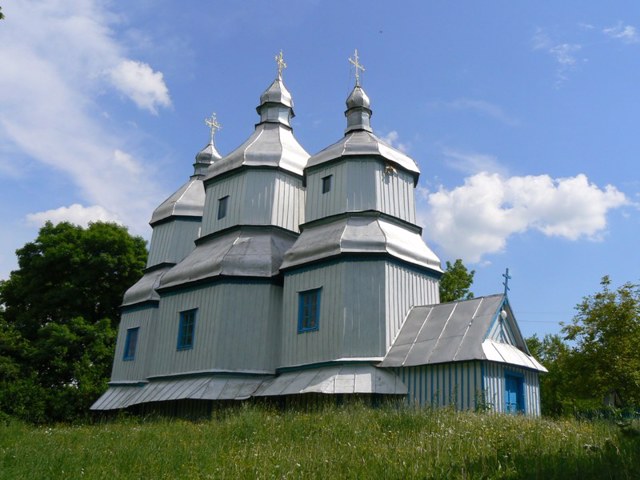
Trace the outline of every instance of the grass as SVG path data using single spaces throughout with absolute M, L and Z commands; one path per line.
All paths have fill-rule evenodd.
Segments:
M 155 479 L 196 478 L 391 478 L 403 479 L 420 478 L 545 478 L 640 478 L 640 437 L 624 434 L 615 424 L 603 422 L 557 421 L 510 416 L 456 412 L 452 410 L 399 410 L 391 407 L 375 409 L 353 405 L 325 409 L 310 413 L 291 411 L 284 412 L 253 406 L 220 413 L 214 419 L 194 422 L 182 420 L 127 418 L 93 425 L 35 427 L 15 422 L 0 426 L 0 479 L 97 479 L 144 478 Z

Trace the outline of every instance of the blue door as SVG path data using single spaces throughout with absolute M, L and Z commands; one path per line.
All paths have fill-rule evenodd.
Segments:
M 515 375 L 505 374 L 505 411 L 508 413 L 513 413 L 524 412 L 523 391 L 523 378 Z

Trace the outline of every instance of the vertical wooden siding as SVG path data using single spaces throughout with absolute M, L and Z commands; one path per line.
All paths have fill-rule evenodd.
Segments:
M 439 303 L 439 285 L 438 280 L 412 269 L 396 263 L 387 262 L 385 270 L 386 326 L 386 350 L 390 348 L 398 333 L 411 306 Z
M 153 331 L 157 317 L 158 309 L 154 306 L 148 306 L 126 310 L 122 314 L 117 338 L 111 381 L 143 381 L 146 377 L 146 364 L 149 360 L 150 345 L 153 340 Z M 134 360 L 124 361 L 123 357 L 127 333 L 127 329 L 139 327 L 139 330 Z
M 253 282 L 249 280 L 240 284 L 236 282 L 217 283 L 164 295 L 160 307 L 149 375 L 166 375 L 207 370 L 257 371 L 273 371 L 276 366 L 279 347 L 282 287 L 263 282 Z M 197 308 L 193 349 L 177 351 L 177 342 L 180 312 Z
M 416 222 L 413 179 L 408 173 L 400 171 L 392 174 L 385 173 L 385 166 L 382 160 L 375 158 L 351 158 L 347 161 L 339 162 L 313 171 L 307 175 L 307 200 L 305 208 L 307 222 L 321 218 L 342 213 L 370 210 L 379 211 L 412 223 Z M 333 175 L 331 192 L 322 193 L 322 178 Z
M 328 361 L 348 357 L 381 357 L 385 354 L 384 327 L 384 261 L 349 261 L 293 271 L 285 274 L 283 303 L 282 348 L 281 367 Z M 317 288 L 322 288 L 318 331 L 298 333 L 298 292 Z
M 505 409 L 504 391 L 505 387 L 505 371 L 523 375 L 524 387 L 525 415 L 540 416 L 540 406 L 538 373 L 511 365 L 482 361 L 469 361 L 401 368 L 395 370 L 409 390 L 407 401 L 410 405 L 438 407 L 452 405 L 461 410 L 485 408 L 492 412 L 503 413 Z
M 193 220 L 177 219 L 156 225 L 153 229 L 147 266 L 149 267 L 160 264 L 164 262 L 173 263 L 178 263 L 188 255 L 195 247 L 194 241 L 198 238 L 201 225 L 201 219 L 195 216 Z
M 206 197 L 203 216 L 202 236 L 237 225 L 275 225 L 295 232 L 299 232 L 299 224 L 304 222 L 304 204 L 305 192 L 303 188 L 301 179 L 274 169 L 247 169 L 208 185 L 206 189 Z M 217 219 L 219 198 L 229 197 L 228 209 L 225 218 Z

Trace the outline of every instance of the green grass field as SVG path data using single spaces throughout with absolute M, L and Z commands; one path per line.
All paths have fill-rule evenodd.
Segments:
M 362 479 L 461 478 L 556 478 L 571 479 L 640 478 L 640 436 L 624 433 L 614 423 L 598 422 L 558 421 L 510 416 L 457 412 L 450 410 L 407 410 L 388 407 L 375 409 L 355 405 L 344 407 L 333 407 L 310 413 L 291 411 L 284 412 L 251 406 L 219 413 L 209 421 L 125 418 L 102 423 L 73 426 L 29 426 L 14 421 L 0 425 L 0 479 L 97 479 L 146 478 L 150 479 L 201 478 L 358 478 Z

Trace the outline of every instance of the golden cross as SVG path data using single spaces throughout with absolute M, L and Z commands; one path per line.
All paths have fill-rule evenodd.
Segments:
M 279 55 L 274 56 L 277 64 L 278 74 L 278 78 L 282 78 L 282 73 L 283 69 L 287 68 L 287 66 L 283 58 L 283 54 L 282 49 L 279 54 Z
M 359 63 L 358 51 L 355 48 L 354 58 L 349 58 L 349 62 L 354 65 L 355 69 L 355 74 L 356 86 L 360 86 L 360 71 L 364 72 L 365 70 L 364 66 L 363 65 Z
M 211 117 L 205 119 L 204 121 L 206 125 L 210 128 L 211 134 L 211 143 L 213 143 L 214 135 L 216 131 L 221 129 L 222 125 L 218 122 L 216 117 L 216 113 L 212 113 Z

